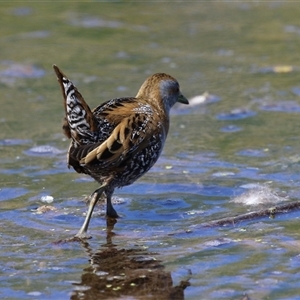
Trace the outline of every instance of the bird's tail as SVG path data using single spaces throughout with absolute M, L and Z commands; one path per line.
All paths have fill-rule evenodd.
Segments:
M 71 138 L 79 144 L 86 144 L 89 139 L 93 136 L 93 134 L 97 129 L 97 121 L 93 115 L 91 110 L 85 101 L 83 97 L 74 85 L 61 71 L 56 65 L 52 65 L 57 76 L 58 81 L 61 87 L 64 99 L 65 117 L 65 121 L 63 125 L 63 129 L 65 134 L 68 138 Z

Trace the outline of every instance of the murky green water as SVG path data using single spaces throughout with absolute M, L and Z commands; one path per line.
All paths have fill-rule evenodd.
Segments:
M 283 214 L 273 219 L 264 218 L 223 227 L 203 227 L 202 223 L 275 205 L 276 200 L 298 201 L 300 193 L 299 141 L 300 89 L 299 60 L 300 38 L 300 4 L 280 2 L 254 3 L 190 2 L 186 3 L 150 2 L 95 3 L 87 2 L 23 2 L 2 2 L 0 8 L 0 205 L 1 245 L 0 294 L 2 299 L 143 299 L 242 299 L 246 294 L 252 299 L 300 299 L 299 212 Z M 116 208 L 121 216 L 112 232 L 107 231 L 102 207 L 95 213 L 89 230 L 93 237 L 87 244 L 54 242 L 74 235 L 81 225 L 86 207 L 82 200 L 97 187 L 95 182 L 66 168 L 66 153 L 68 144 L 61 131 L 63 109 L 60 91 L 52 70 L 52 63 L 57 64 L 77 85 L 92 108 L 112 97 L 134 96 L 144 79 L 152 73 L 163 71 L 177 78 L 185 95 L 190 98 L 208 92 L 212 95 L 203 103 L 173 109 L 170 133 L 162 156 L 153 169 L 136 183 L 116 192 Z M 256 199 L 269 203 L 253 206 L 231 201 L 241 195 L 244 202 Z M 56 210 L 37 213 L 43 205 L 52 205 Z M 54 201 L 49 204 L 40 201 L 45 196 L 52 196 Z

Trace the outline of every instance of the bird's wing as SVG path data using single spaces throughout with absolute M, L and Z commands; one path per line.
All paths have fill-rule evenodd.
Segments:
M 142 113 L 132 112 L 127 116 L 122 118 L 118 125 L 114 128 L 110 135 L 105 141 L 100 144 L 95 144 L 90 146 L 86 146 L 81 151 L 81 155 L 80 164 L 88 164 L 93 162 L 97 162 L 104 165 L 108 164 L 114 166 L 118 166 L 123 160 L 128 158 L 128 155 L 134 155 L 132 154 L 143 149 L 147 144 L 147 135 L 152 133 L 151 132 L 155 129 L 148 113 Z M 76 150 L 80 152 L 80 149 Z

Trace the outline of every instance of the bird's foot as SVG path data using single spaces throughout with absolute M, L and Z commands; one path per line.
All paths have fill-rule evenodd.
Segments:
M 85 232 L 80 232 L 80 231 L 72 238 L 71 239 L 71 240 L 78 241 L 84 241 L 88 239 L 90 239 L 93 237 L 89 235 Z

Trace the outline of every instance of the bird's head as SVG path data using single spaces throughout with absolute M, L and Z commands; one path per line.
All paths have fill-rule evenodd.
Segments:
M 148 78 L 143 84 L 140 89 L 136 97 L 141 97 L 149 99 L 151 101 L 157 101 L 162 103 L 166 112 L 168 113 L 173 105 L 178 102 L 185 104 L 189 104 L 187 98 L 181 93 L 178 81 L 170 75 L 163 73 L 156 73 Z

